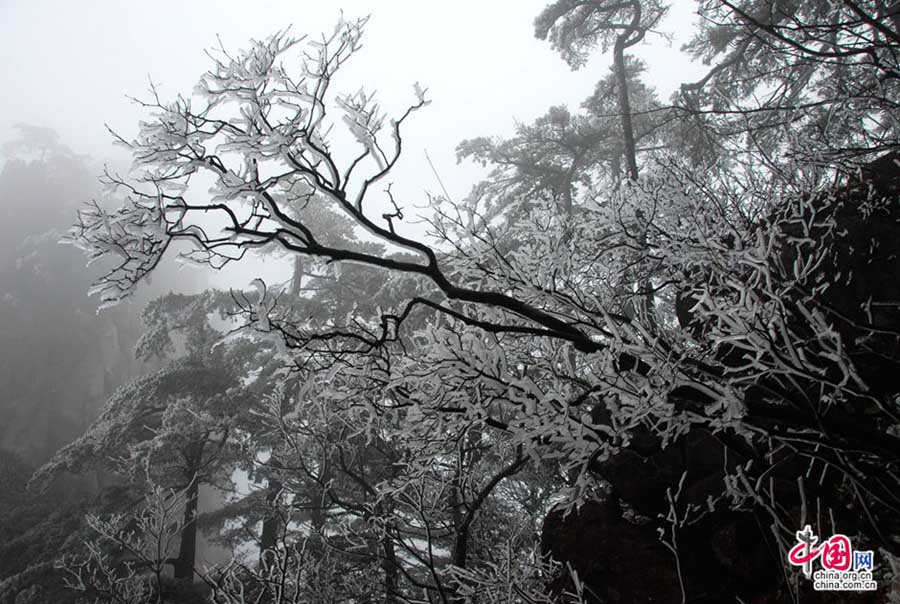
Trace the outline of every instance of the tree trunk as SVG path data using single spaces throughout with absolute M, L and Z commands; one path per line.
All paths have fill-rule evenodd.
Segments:
M 624 51 L 628 34 L 623 34 L 618 37 L 614 46 L 614 71 L 617 82 L 618 104 L 623 135 L 624 153 L 627 176 L 630 180 L 638 180 L 638 169 L 636 159 L 636 145 L 634 135 L 632 115 L 628 88 L 627 75 Z
M 627 74 L 624 50 L 628 46 L 633 43 L 628 41 L 634 30 L 630 30 L 617 37 L 613 50 L 614 60 L 614 71 L 617 82 L 618 108 L 620 114 L 623 137 L 624 155 L 627 179 L 635 182 L 638 178 L 638 167 L 636 159 L 636 145 L 633 124 L 633 119 L 628 88 Z M 652 312 L 655 305 L 652 283 L 648 275 L 638 275 L 638 283 L 639 293 L 642 291 L 639 314 L 651 325 L 655 324 Z M 647 245 L 646 232 L 642 227 L 638 242 L 643 246 Z M 645 215 L 641 208 L 637 208 L 635 215 L 639 222 L 643 222 Z M 642 270 L 638 265 L 637 270 Z
M 467 563 L 468 537 L 468 531 L 464 519 L 465 514 L 462 509 L 461 476 L 462 470 L 460 466 L 462 465 L 462 460 L 460 455 L 460 459 L 455 470 L 449 493 L 454 535 L 454 542 L 452 554 L 452 562 L 456 567 L 465 568 Z
M 178 557 L 174 566 L 174 578 L 192 581 L 195 561 L 197 542 L 197 529 L 195 520 L 197 513 L 199 484 L 196 476 L 188 486 L 184 509 L 183 523 Z
M 296 301 L 299 297 L 301 293 L 302 284 L 304 273 L 304 268 L 303 255 L 297 254 L 294 258 L 291 284 L 290 291 L 292 301 Z
M 398 601 L 398 566 L 394 544 L 389 534 L 385 534 L 382 541 L 383 556 L 382 567 L 385 574 L 385 601 L 389 604 L 393 604 Z
M 274 561 L 274 550 L 276 546 L 280 524 L 280 518 L 277 508 L 277 501 L 283 486 L 280 480 L 274 477 L 269 477 L 267 486 L 266 499 L 266 510 L 262 526 L 260 549 L 260 569 L 267 569 Z M 272 460 L 270 465 L 274 468 L 280 468 L 281 464 L 277 460 Z

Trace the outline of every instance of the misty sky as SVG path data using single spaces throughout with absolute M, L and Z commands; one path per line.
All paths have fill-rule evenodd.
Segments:
M 607 57 L 597 57 L 583 70 L 572 73 L 547 43 L 534 39 L 532 22 L 547 0 L 327 2 L 300 0 L 276 2 L 205 2 L 89 0 L 0 0 L 0 80 L 5 91 L 0 97 L 0 140 L 9 139 L 13 123 L 24 122 L 53 127 L 72 148 L 99 158 L 114 155 L 104 123 L 125 134 L 133 134 L 142 111 L 124 96 L 143 96 L 149 75 L 160 84 L 165 99 L 190 90 L 209 64 L 203 50 L 216 44 L 218 34 L 229 49 L 245 48 L 250 37 L 261 38 L 289 24 L 294 35 L 330 32 L 342 9 L 348 17 L 372 14 L 363 48 L 336 87 L 349 93 L 362 85 L 376 89 L 386 106 L 398 109 L 412 98 L 411 84 L 417 80 L 429 88 L 433 104 L 410 124 L 410 150 L 405 167 L 424 173 L 420 187 L 435 187 L 421 149 L 426 147 L 452 193 L 465 193 L 471 184 L 468 172 L 457 173 L 453 151 L 460 138 L 511 132 L 515 118 L 526 122 L 560 102 L 576 107 L 608 68 Z M 651 65 L 651 79 L 664 94 L 690 75 L 676 48 L 657 38 L 654 47 L 640 51 Z M 692 21 L 693 2 L 679 0 L 664 28 L 676 34 Z
M 330 33 L 342 10 L 348 18 L 372 14 L 362 50 L 334 84 L 337 91 L 352 92 L 363 86 L 375 90 L 390 115 L 398 115 L 414 98 L 411 85 L 417 81 L 428 88 L 432 104 L 409 121 L 405 138 L 406 157 L 393 176 L 394 191 L 406 206 L 424 203 L 423 190 L 439 193 L 439 186 L 423 155 L 426 148 L 452 198 L 463 197 L 482 173 L 471 165 L 456 166 L 454 150 L 460 140 L 477 136 L 511 134 L 516 120 L 530 121 L 553 105 L 564 104 L 575 109 L 609 68 L 609 57 L 597 56 L 583 69 L 573 73 L 548 44 L 533 37 L 533 20 L 548 0 L 382 1 L 313 2 L 308 0 L 242 2 L 235 0 L 208 2 L 89 0 L 0 0 L 0 78 L 5 92 L 0 97 L 0 142 L 14 136 L 13 124 L 21 122 L 51 127 L 76 151 L 104 161 L 126 159 L 125 151 L 112 147 L 105 123 L 128 138 L 136 133 L 138 120 L 147 114 L 125 96 L 145 97 L 149 75 L 159 87 L 163 101 L 191 90 L 210 63 L 203 50 L 217 45 L 217 34 L 228 50 L 246 49 L 249 38 L 262 38 L 289 25 L 293 35 Z M 665 98 L 680 82 L 696 78 L 701 69 L 687 64 L 678 50 L 693 20 L 694 1 L 678 0 L 660 29 L 676 36 L 672 45 L 658 36 L 636 53 L 648 61 L 650 80 Z

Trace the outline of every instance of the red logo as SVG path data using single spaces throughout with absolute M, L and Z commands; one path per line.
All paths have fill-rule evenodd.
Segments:
M 797 544 L 788 552 L 788 560 L 793 565 L 802 567 L 804 575 L 809 579 L 812 575 L 812 563 L 818 559 L 823 569 L 827 570 L 844 572 L 866 570 L 871 570 L 873 565 L 872 552 L 868 551 L 854 551 L 849 538 L 842 534 L 835 534 L 823 543 L 819 544 L 819 537 L 813 533 L 810 526 L 806 525 L 803 530 L 796 532 Z
M 798 542 L 790 551 L 788 556 L 791 564 L 804 567 L 804 574 L 810 576 L 812 562 L 819 558 L 823 568 L 828 570 L 849 571 L 852 566 L 852 548 L 849 538 L 841 534 L 835 534 L 824 543 L 815 548 L 818 538 L 813 535 L 808 525 L 803 532 L 798 531 L 797 536 Z

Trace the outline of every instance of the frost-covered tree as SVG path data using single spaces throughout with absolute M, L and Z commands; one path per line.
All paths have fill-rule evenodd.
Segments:
M 197 541 L 198 496 L 200 484 L 220 485 L 228 483 L 240 449 L 237 445 L 242 419 L 253 409 L 255 381 L 268 361 L 269 348 L 245 338 L 224 339 L 223 329 L 214 325 L 215 317 L 228 310 L 221 293 L 207 292 L 199 295 L 170 294 L 149 304 L 144 312 L 145 332 L 138 344 L 137 353 L 142 359 L 159 358 L 167 360 L 163 367 L 120 388 L 107 402 L 100 416 L 78 440 L 60 450 L 32 479 L 33 485 L 42 485 L 63 471 L 80 473 L 96 467 L 109 469 L 126 479 L 138 493 L 136 500 L 141 501 L 143 489 L 154 487 L 184 492 L 180 540 L 177 554 L 166 562 L 172 564 L 176 579 L 193 578 Z
M 461 579 L 450 574 L 452 569 L 481 568 L 494 539 L 506 539 L 503 529 L 527 518 L 528 528 L 517 544 L 533 555 L 535 526 L 546 506 L 532 506 L 531 511 L 518 509 L 499 493 L 508 486 L 504 481 L 522 472 L 526 461 L 502 433 L 486 431 L 480 419 L 447 422 L 440 412 L 421 403 L 408 392 L 418 386 L 414 375 L 408 384 L 393 383 L 394 365 L 427 349 L 427 343 L 400 337 L 398 350 L 383 347 L 364 355 L 342 353 L 342 348 L 316 336 L 326 325 L 336 330 L 381 328 L 378 307 L 394 305 L 410 285 L 402 278 L 384 280 L 373 277 L 371 269 L 359 266 L 333 274 L 295 274 L 287 290 L 301 293 L 296 299 L 282 292 L 278 308 L 269 313 L 269 327 L 295 349 L 295 371 L 276 396 L 270 397 L 251 436 L 266 453 L 254 461 L 252 475 L 266 480 L 265 486 L 246 498 L 244 506 L 265 497 L 266 514 L 260 526 L 260 514 L 250 512 L 235 538 L 258 533 L 260 564 L 236 564 L 225 578 L 213 580 L 222 594 L 233 592 L 237 585 L 252 585 L 275 598 L 274 578 L 295 565 L 315 574 L 317 582 L 332 577 L 328 593 L 354 598 L 359 585 L 376 586 L 387 601 L 439 600 L 463 590 Z M 340 294 L 347 291 L 360 292 L 352 307 L 346 306 Z M 298 588 L 285 598 L 301 598 L 306 591 Z M 543 499 L 550 498 L 553 489 L 545 489 Z M 425 373 L 441 370 L 434 364 Z
M 675 103 L 695 115 L 694 125 L 715 133 L 708 140 L 715 141 L 733 155 L 750 149 L 755 163 L 773 162 L 787 171 L 809 162 L 826 167 L 842 160 L 856 166 L 872 160 L 871 152 L 884 152 L 897 147 L 897 47 L 900 42 L 898 7 L 894 2 L 870 0 L 774 2 L 769 0 L 723 1 L 699 2 L 701 21 L 687 51 L 711 67 L 701 80 L 683 85 Z M 783 165 L 793 157 L 795 164 Z
M 117 513 L 109 515 L 89 514 L 85 519 L 90 531 L 80 552 L 63 555 L 55 564 L 70 592 L 80 595 L 79 602 L 122 604 L 166 604 L 199 603 L 204 600 L 189 582 L 172 581 L 166 569 L 172 564 L 171 554 L 188 529 L 182 510 L 188 503 L 191 490 L 175 491 L 154 487 L 142 498 L 137 512 Z
M 547 524 L 565 525 L 564 510 L 578 503 L 604 527 L 632 545 L 623 555 L 652 557 L 670 593 L 746 600 L 792 589 L 782 571 L 783 551 L 797 526 L 813 522 L 821 533 L 842 529 L 889 556 L 898 555 L 897 451 L 897 385 L 881 378 L 898 366 L 895 306 L 897 187 L 877 166 L 853 178 L 828 165 L 837 184 L 824 188 L 821 167 L 799 165 L 788 171 L 727 161 L 698 168 L 676 150 L 647 159 L 638 175 L 633 143 L 625 142 L 628 179 L 617 187 L 594 187 L 563 213 L 554 195 L 532 196 L 524 173 L 522 195 L 510 194 L 499 212 L 486 212 L 477 197 L 460 204 L 432 198 L 431 245 L 403 234 L 404 202 L 380 187 L 400 159 L 406 119 L 428 103 L 418 85 L 408 110 L 389 121 L 369 94 L 332 95 L 339 68 L 359 47 L 364 22 L 350 22 L 300 51 L 301 42 L 280 33 L 238 55 L 220 54 L 192 97 L 147 103 L 154 114 L 131 143 L 139 178 L 118 184 L 127 197 L 115 212 L 96 206 L 83 211 L 71 237 L 93 257 L 114 256 L 118 263 L 96 286 L 105 304 L 128 296 L 176 243 L 188 245 L 183 257 L 216 267 L 241 259 L 249 249 L 274 248 L 326 265 L 365 267 L 402 275 L 409 289 L 390 306 L 350 305 L 338 295 L 328 304 L 343 311 L 318 325 L 291 311 L 272 287 L 240 302 L 244 315 L 258 330 L 279 335 L 320 391 L 267 413 L 284 461 L 270 474 L 295 491 L 301 508 L 311 483 L 327 503 L 320 534 L 356 546 L 369 563 L 352 566 L 355 578 L 397 555 L 396 590 L 388 565 L 377 570 L 387 592 L 415 602 L 469 597 L 500 571 L 522 578 L 522 569 L 473 542 L 462 545 L 468 505 L 479 501 L 509 536 L 512 517 L 532 518 L 560 500 Z M 642 3 L 558 2 L 542 21 L 578 52 L 605 42 L 624 49 L 654 25 L 663 9 Z M 272 563 L 245 570 L 315 577 L 347 566 L 348 557 L 317 557 L 296 538 L 272 549 Z M 758 569 L 765 581 L 741 582 L 728 546 L 705 547 L 732 538 L 762 544 Z M 378 242 L 333 238 L 304 208 L 340 212 Z M 583 556 L 570 561 L 603 599 L 620 588 L 616 574 Z M 553 494 L 532 496 L 516 478 L 521 458 L 551 469 Z M 331 127 L 342 121 L 358 146 L 349 154 L 328 139 Z M 638 310 L 622 304 L 624 284 L 643 302 Z M 215 181 L 210 195 L 194 185 L 201 172 Z M 851 250 L 870 249 L 873 261 L 855 265 Z M 580 120 L 569 117 L 557 128 L 568 137 Z M 489 162 L 502 159 L 500 146 L 483 150 Z M 712 567 L 729 581 L 702 582 Z M 566 538 L 546 548 L 565 558 Z M 528 561 L 524 544 L 514 543 L 515 560 Z M 437 561 L 443 544 L 456 565 Z M 888 276 L 866 293 L 874 274 Z M 346 521 L 330 533 L 334 515 Z M 452 577 L 474 583 L 453 586 Z
M 558 204 L 564 213 L 571 214 L 578 187 L 591 187 L 591 168 L 601 162 L 600 157 L 615 155 L 607 149 L 612 142 L 608 131 L 597 127 L 588 116 L 573 116 L 565 107 L 556 107 L 530 125 L 518 125 L 516 137 L 508 140 L 497 140 L 486 137 L 463 141 L 457 148 L 458 160 L 469 159 L 493 168 L 490 178 L 481 183 L 482 189 L 474 193 L 483 198 L 484 211 L 491 216 L 505 211 L 507 198 L 549 199 Z
M 95 194 L 101 203 L 107 201 L 97 187 L 93 161 L 67 147 L 52 130 L 19 123 L 16 128 L 18 135 L 0 146 L 0 223 L 0 391 L 0 446 L 4 459 L 17 454 L 27 474 L 49 459 L 57 449 L 76 439 L 92 422 L 115 389 L 140 372 L 141 365 L 130 352 L 140 335 L 140 306 L 169 280 L 165 266 L 155 277 L 155 283 L 133 302 L 98 317 L 95 304 L 84 296 L 84 285 L 98 276 L 97 267 L 86 267 L 83 258 L 70 254 L 70 248 L 58 244 L 79 202 Z M 74 596 L 62 589 L 59 573 L 53 569 L 55 553 L 69 552 L 83 538 L 83 515 L 90 505 L 103 507 L 104 501 L 96 501 L 105 477 L 98 473 L 58 481 L 44 495 L 25 490 L 27 480 L 8 475 L 0 478 L 4 491 L 0 543 L 0 602 L 18 602 L 67 601 Z
M 576 69 L 583 66 L 594 47 L 600 46 L 604 52 L 612 48 L 617 110 L 621 123 L 621 132 L 626 175 L 630 180 L 638 177 L 637 148 L 633 121 L 632 92 L 629 88 L 629 67 L 625 52 L 642 41 L 656 26 L 666 13 L 667 5 L 656 0 L 601 1 L 591 0 L 560 0 L 547 6 L 535 21 L 535 33 L 538 38 L 548 39 L 572 68 Z
M 582 104 L 583 112 L 574 113 L 564 107 L 554 107 L 530 124 L 519 124 L 513 137 L 503 140 L 492 137 L 483 137 L 462 141 L 457 148 L 457 156 L 460 161 L 467 159 L 492 167 L 493 171 L 473 193 L 484 206 L 483 212 L 490 217 L 504 210 L 506 199 L 531 199 L 550 198 L 556 201 L 563 214 L 570 214 L 579 197 L 600 186 L 612 186 L 623 178 L 624 155 L 622 125 L 617 99 L 618 79 L 615 74 L 609 74 L 598 82 L 595 92 Z M 631 120 L 637 155 L 648 152 L 662 145 L 660 133 L 668 118 L 653 89 L 640 80 L 645 65 L 629 56 L 627 63 L 627 84 L 635 114 Z

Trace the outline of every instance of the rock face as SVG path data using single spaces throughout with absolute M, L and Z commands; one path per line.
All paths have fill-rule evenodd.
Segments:
M 813 380 L 787 380 L 775 375 L 747 384 L 743 393 L 748 412 L 744 420 L 791 446 L 771 448 L 767 438 L 756 440 L 724 430 L 716 433 L 697 427 L 664 447 L 647 431 L 632 438 L 635 444 L 592 469 L 611 486 L 607 499 L 587 502 L 576 512 L 551 511 L 545 520 L 541 543 L 544 553 L 572 566 L 595 603 L 742 602 L 753 604 L 789 602 L 793 599 L 783 571 L 784 553 L 774 539 L 772 516 L 758 504 L 735 510 L 724 504 L 709 505 L 724 492 L 725 477 L 751 461 L 786 524 L 798 525 L 804 503 L 815 532 L 827 535 L 836 532 L 869 537 L 865 550 L 885 543 L 876 538 L 879 531 L 886 535 L 900 533 L 900 519 L 891 506 L 874 503 L 875 494 L 887 502 L 896 500 L 896 486 L 878 486 L 883 466 L 900 458 L 900 441 L 887 430 L 895 422 L 885 410 L 900 391 L 900 222 L 900 154 L 890 154 L 866 166 L 845 187 L 808 199 L 798 209 L 778 211 L 763 228 L 778 228 L 780 241 L 770 259 L 775 273 L 789 276 L 796 259 L 824 250 L 825 261 L 794 288 L 800 296 L 827 281 L 829 286 L 816 289 L 816 305 L 836 332 L 866 389 L 844 388 L 835 402 L 822 406 L 816 397 L 820 386 Z M 865 452 L 853 461 L 869 491 L 865 496 L 872 508 L 865 514 L 842 473 L 833 469 L 841 458 L 789 436 L 803 430 L 825 433 L 836 451 Z M 705 512 L 677 531 L 678 559 L 659 537 L 671 542 L 666 491 L 676 488 L 685 472 L 679 506 L 690 504 Z M 812 592 L 810 581 L 799 581 L 801 602 L 887 602 L 888 585 L 875 592 Z M 702 341 L 706 327 L 689 309 L 697 302 L 686 289 L 677 306 L 680 325 Z M 701 408 L 711 401 L 689 386 L 669 393 L 673 404 Z M 742 361 L 731 349 L 721 347 L 715 361 L 724 368 L 739 368 Z M 562 575 L 550 587 L 559 598 L 572 584 Z M 794 402 L 812 400 L 815 414 Z M 826 518 L 816 518 L 812 506 L 818 506 Z M 805 476 L 802 498 L 797 482 Z
M 613 458 L 602 470 L 612 483 L 612 493 L 606 500 L 592 500 L 567 514 L 563 509 L 552 510 L 544 520 L 541 543 L 543 554 L 571 567 L 586 588 L 587 602 L 608 604 L 706 602 L 710 603 L 743 601 L 749 604 L 792 602 L 791 593 L 784 581 L 782 555 L 770 529 L 771 519 L 764 512 L 721 509 L 704 515 L 677 531 L 678 560 L 660 537 L 671 543 L 667 522 L 660 519 L 671 477 L 688 469 L 681 500 L 700 506 L 708 496 L 722 492 L 723 465 L 715 468 L 713 463 L 690 465 L 690 460 L 707 452 L 711 459 L 720 458 L 725 447 L 707 432 L 698 429 L 646 459 L 626 452 Z M 799 503 L 793 481 L 787 478 L 798 470 L 797 460 L 788 456 L 776 461 L 772 472 L 776 495 L 791 516 L 799 518 Z M 869 593 L 813 592 L 809 582 L 800 581 L 802 601 L 809 604 L 839 602 L 866 604 L 884 602 L 890 586 Z M 573 588 L 569 576 L 562 572 L 549 587 L 561 603 Z M 847 533 L 853 533 L 853 514 L 842 514 L 837 520 Z
M 638 604 L 669 601 L 674 602 L 680 601 L 680 593 L 674 559 L 658 539 L 653 527 L 633 525 L 623 519 L 618 504 L 611 501 L 589 501 L 578 510 L 566 515 L 560 510 L 552 511 L 545 520 L 542 536 L 542 549 L 560 561 L 569 562 L 581 581 L 587 586 L 594 602 L 607 602 L 611 604 Z M 563 575 L 551 587 L 557 596 L 571 588 L 568 577 Z
M 723 445 L 708 431 L 696 430 L 646 458 L 630 450 L 614 457 L 597 469 L 612 485 L 612 493 L 606 501 L 588 501 L 577 511 L 566 515 L 563 510 L 553 510 L 545 520 L 542 541 L 543 552 L 572 565 L 581 580 L 595 592 L 596 602 L 682 602 L 682 586 L 689 602 L 733 601 L 737 595 L 749 603 L 780 581 L 781 563 L 769 553 L 776 547 L 763 519 L 752 513 L 721 510 L 706 514 L 676 533 L 678 557 L 661 540 L 672 541 L 666 522 L 659 520 L 667 511 L 666 489 L 678 484 L 683 471 L 687 470 L 680 501 L 705 508 L 707 498 L 721 494 L 725 467 L 740 460 L 725 461 Z M 569 588 L 564 576 L 552 587 L 557 594 Z
M 900 366 L 900 225 L 900 153 L 891 153 L 865 166 L 844 187 L 814 196 L 798 211 L 789 208 L 777 214 L 773 220 L 780 232 L 783 241 L 774 263 L 780 275 L 791 276 L 793 263 L 817 253 L 824 260 L 805 279 L 796 284 L 797 289 L 813 292 L 819 307 L 835 330 L 841 335 L 847 353 L 870 392 L 876 396 L 890 396 L 900 392 L 900 382 L 893 374 Z

